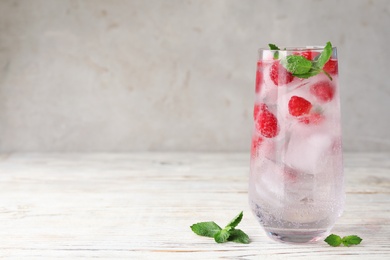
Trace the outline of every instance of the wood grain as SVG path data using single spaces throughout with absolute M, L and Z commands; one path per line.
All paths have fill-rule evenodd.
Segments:
M 345 211 L 332 231 L 340 235 L 357 234 L 364 239 L 361 245 L 349 248 L 345 247 L 333 248 L 322 242 L 303 245 L 282 244 L 270 240 L 253 217 L 248 207 L 247 188 L 249 165 L 249 154 L 143 153 L 128 154 L 1 154 L 0 159 L 0 259 L 59 259 L 63 258 L 134 259 L 331 259 L 340 256 L 344 259 L 390 259 L 390 154 L 345 154 L 345 168 L 347 199 Z M 224 225 L 242 209 L 245 217 L 239 227 L 248 233 L 252 243 L 245 245 L 232 243 L 216 244 L 212 239 L 196 236 L 188 227 L 196 222 L 213 220 Z

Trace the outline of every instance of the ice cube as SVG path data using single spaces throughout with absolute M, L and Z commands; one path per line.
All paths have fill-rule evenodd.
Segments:
M 261 88 L 260 95 L 258 95 L 259 102 L 270 104 L 275 104 L 277 103 L 278 93 L 278 87 L 274 84 L 270 78 L 269 73 L 270 75 L 270 67 L 272 63 L 268 62 L 264 62 L 263 65 L 263 83 Z
M 255 184 L 255 188 L 256 196 L 260 198 L 263 202 L 267 202 L 267 204 L 282 207 L 282 199 L 284 196 L 284 177 L 280 167 L 274 162 L 264 157 L 258 158 L 258 162 L 254 166 L 252 174 Z
M 302 132 L 295 129 L 297 131 L 292 131 L 285 156 L 284 162 L 291 167 L 307 173 L 315 174 L 322 168 L 323 156 L 328 153 L 332 146 L 332 137 L 325 133 L 320 132 L 316 133 L 317 128 L 313 127 L 307 127 L 312 129 L 314 133 L 310 133 L 308 134 L 306 129 L 301 128 Z
M 288 191 L 290 199 L 290 201 L 296 204 L 299 203 L 304 200 L 308 200 L 312 198 L 313 197 L 314 189 L 314 175 L 311 174 L 299 173 L 295 175 L 295 182 L 288 186 Z

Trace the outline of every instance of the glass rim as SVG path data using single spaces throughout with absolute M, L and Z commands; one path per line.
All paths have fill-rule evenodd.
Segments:
M 262 47 L 258 49 L 259 51 L 260 52 L 267 51 L 276 52 L 274 51 L 285 52 L 295 52 L 314 51 L 320 51 L 324 50 L 325 46 L 308 46 L 302 47 L 304 46 L 293 47 L 286 46 L 288 47 L 286 47 L 282 46 L 284 47 L 280 47 L 279 46 L 280 50 L 270 50 L 268 46 L 268 48 L 264 48 Z M 332 51 L 337 50 L 337 48 L 336 46 L 332 46 Z

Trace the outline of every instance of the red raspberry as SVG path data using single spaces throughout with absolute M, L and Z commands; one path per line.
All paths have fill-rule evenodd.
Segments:
M 270 138 L 275 137 L 278 133 L 278 123 L 276 117 L 272 113 L 268 111 L 267 106 L 261 103 L 260 108 L 260 113 L 257 115 L 256 120 L 256 129 L 265 137 Z
M 254 105 L 254 109 L 253 114 L 255 120 L 260 112 L 261 111 L 268 110 L 268 107 L 264 104 L 256 104 Z
M 259 136 L 253 136 L 252 141 L 251 150 L 251 154 L 252 156 L 256 156 L 256 155 L 258 148 L 261 144 L 263 142 L 263 138 Z
M 262 62 L 260 61 L 258 61 L 257 66 L 256 75 L 256 79 L 255 92 L 258 93 L 260 92 L 261 86 L 263 79 L 262 72 L 263 74 Z
M 288 103 L 289 113 L 293 116 L 297 117 L 309 113 L 312 107 L 312 104 L 304 98 L 296 96 L 292 96 Z
M 294 52 L 293 55 L 297 55 L 302 56 L 309 60 L 312 60 L 318 55 L 320 54 L 318 52 L 310 51 L 305 51 L 303 52 Z
M 294 78 L 294 76 L 283 67 L 280 63 L 280 61 L 277 61 L 273 63 L 270 69 L 270 77 L 276 86 L 283 85 L 290 83 Z
M 258 114 L 260 111 L 260 106 L 257 104 L 254 105 L 253 115 L 254 119 L 256 119 Z
M 310 88 L 310 93 L 314 95 L 317 99 L 318 101 L 322 102 L 326 102 L 331 101 L 334 95 L 334 87 L 327 81 L 322 81 L 312 85 Z
M 299 120 L 300 122 L 308 125 L 309 124 L 314 124 L 316 125 L 322 122 L 324 118 L 324 116 L 320 114 L 316 113 L 312 113 L 314 114 L 306 115 L 304 116 L 299 118 Z
M 331 59 L 324 65 L 323 70 L 324 70 L 330 74 L 334 74 L 333 75 L 338 73 L 338 61 L 334 59 Z
M 298 176 L 299 173 L 295 170 L 289 167 L 285 166 L 283 168 L 283 172 L 284 180 L 287 181 L 295 182 L 297 180 Z

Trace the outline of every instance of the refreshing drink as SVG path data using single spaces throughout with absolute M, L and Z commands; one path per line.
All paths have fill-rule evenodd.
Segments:
M 277 50 L 276 46 L 270 45 L 274 50 L 261 49 L 257 66 L 256 81 L 256 94 L 254 109 L 254 126 L 252 142 L 249 188 L 249 200 L 252 211 L 269 236 L 278 241 L 301 243 L 316 241 L 326 236 L 343 210 L 344 202 L 342 152 L 338 79 L 338 63 L 336 49 L 329 43 L 324 47 L 288 48 L 284 50 Z

